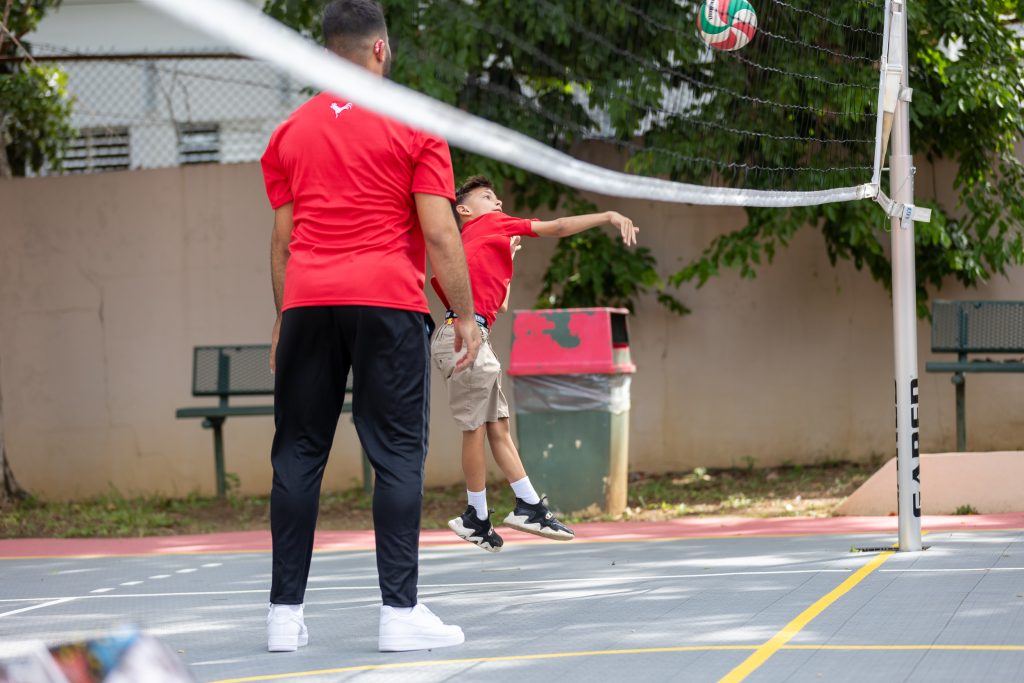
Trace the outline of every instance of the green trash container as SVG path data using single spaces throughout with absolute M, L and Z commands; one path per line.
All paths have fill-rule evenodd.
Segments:
M 509 368 L 514 384 L 514 396 L 520 456 L 535 488 L 548 498 L 552 508 L 565 513 L 596 507 L 611 515 L 621 514 L 627 502 L 629 413 L 631 376 L 635 371 L 629 353 L 626 309 L 604 308 L 516 311 Z

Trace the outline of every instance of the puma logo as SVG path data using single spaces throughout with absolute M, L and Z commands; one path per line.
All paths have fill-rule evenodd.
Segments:
M 348 103 L 343 106 L 340 105 L 336 102 L 332 102 L 329 107 L 334 111 L 336 120 L 342 112 L 352 109 L 352 103 Z

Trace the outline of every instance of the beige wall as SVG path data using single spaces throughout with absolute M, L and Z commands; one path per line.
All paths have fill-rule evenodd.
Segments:
M 7 445 L 13 468 L 23 485 L 45 497 L 66 498 L 104 492 L 111 484 L 124 493 L 213 491 L 212 436 L 194 420 L 175 420 L 175 408 L 205 403 L 190 396 L 191 348 L 199 344 L 266 342 L 274 318 L 267 267 L 270 217 L 257 164 L 248 164 L 5 181 L 0 184 L 0 383 L 3 392 Z M 752 457 L 758 465 L 894 454 L 891 310 L 887 292 L 848 264 L 830 267 L 818 232 L 805 228 L 754 281 L 726 273 L 698 291 L 681 291 L 693 314 L 679 319 L 645 298 L 631 324 L 633 358 L 639 369 L 633 384 L 631 465 L 635 470 L 658 471 L 745 464 Z M 642 228 L 641 243 L 651 247 L 669 273 L 721 232 L 743 225 L 743 210 L 668 205 L 642 201 L 601 200 L 600 205 L 630 214 Z M 970 449 L 1024 449 L 1024 377 L 980 374 L 967 379 Z M 232 418 L 226 422 L 227 469 L 240 475 L 243 491 L 262 492 L 269 488 L 268 450 L 273 431 L 271 418 Z M 954 448 L 953 388 L 946 376 L 924 374 L 930 326 L 919 325 L 923 450 L 944 451 Z M 450 422 L 442 384 L 434 381 L 429 483 L 459 481 L 459 434 Z M 530 308 L 555 242 L 534 240 L 521 252 L 511 306 Z M 346 487 L 360 478 L 357 443 L 347 415 L 342 422 L 326 481 L 328 488 Z M 1017 269 L 1010 280 L 1000 278 L 967 297 L 1024 299 L 1024 273 Z M 499 357 L 508 358 L 511 325 L 500 319 L 492 335 Z M 952 298 L 965 295 L 951 286 L 940 294 Z M 919 187 L 932 184 L 924 171 Z

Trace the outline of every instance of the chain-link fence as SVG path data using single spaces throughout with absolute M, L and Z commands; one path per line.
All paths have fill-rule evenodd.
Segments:
M 61 168 L 45 169 L 46 174 L 167 167 L 187 164 L 248 162 L 259 159 L 274 128 L 309 96 L 302 85 L 264 64 L 229 54 L 195 54 L 57 55 L 36 44 L 36 60 L 57 64 L 67 74 L 69 95 L 73 98 L 72 124 L 79 134 L 70 143 Z

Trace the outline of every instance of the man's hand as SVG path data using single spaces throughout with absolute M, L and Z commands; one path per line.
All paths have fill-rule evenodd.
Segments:
M 636 234 L 639 229 L 633 224 L 632 220 L 615 211 L 608 211 L 608 222 L 618 229 L 619 229 L 624 243 L 628 246 L 636 244 Z
M 479 326 L 473 318 L 458 317 L 454 321 L 455 334 L 454 349 L 457 354 L 465 346 L 466 352 L 455 364 L 454 373 L 472 366 L 478 354 L 482 339 Z
M 510 241 L 511 254 L 513 261 L 515 257 L 517 252 L 522 249 L 521 241 L 521 236 L 517 235 L 512 237 Z
M 276 352 L 280 334 L 281 320 L 281 316 L 278 315 L 273 326 L 269 361 L 271 372 L 276 374 Z

